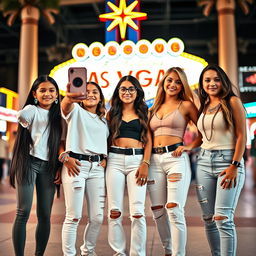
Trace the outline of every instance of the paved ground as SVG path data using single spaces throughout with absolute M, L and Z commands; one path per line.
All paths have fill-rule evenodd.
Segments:
M 252 188 L 251 171 L 249 167 L 247 171 L 246 183 L 242 193 L 236 213 L 236 221 L 238 237 L 238 247 L 237 256 L 256 256 L 256 189 Z M 187 256 L 206 256 L 210 255 L 200 215 L 200 210 L 196 198 L 194 185 L 191 185 L 186 206 L 186 216 L 188 228 Z M 15 195 L 15 190 L 10 188 L 7 184 L 7 179 L 4 184 L 0 184 L 0 256 L 14 256 L 12 245 L 11 234 L 12 224 L 15 217 L 16 202 Z M 60 199 L 55 199 L 52 214 L 52 226 L 50 238 L 46 251 L 45 256 L 58 256 L 62 255 L 61 248 L 61 230 L 65 212 L 63 194 Z M 147 197 L 146 207 L 147 225 L 148 229 L 147 234 L 147 256 L 159 256 L 164 255 L 156 229 L 151 214 L 149 202 L 149 198 Z M 30 256 L 34 255 L 34 248 L 35 246 L 34 239 L 36 219 L 35 210 L 35 202 L 33 207 L 27 228 L 27 239 L 25 256 Z M 110 256 L 114 253 L 109 246 L 107 240 L 107 221 L 105 217 L 98 242 L 96 251 L 99 256 Z M 127 199 L 126 197 L 124 225 L 126 231 L 128 248 L 129 248 L 130 225 L 130 221 L 128 217 Z M 84 215 L 80 223 L 78 232 L 77 247 L 82 244 L 82 237 L 83 231 L 86 221 L 86 216 Z M 84 214 L 86 211 L 86 205 L 84 205 Z

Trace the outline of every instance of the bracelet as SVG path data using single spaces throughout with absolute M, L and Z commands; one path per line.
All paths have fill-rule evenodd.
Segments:
M 62 163 L 64 163 L 68 161 L 69 154 L 67 152 L 63 152 L 59 155 L 58 160 Z
M 63 164 L 64 164 L 69 161 L 69 155 L 65 156 L 64 161 L 63 159 Z
M 233 165 L 237 167 L 240 167 L 241 165 L 241 163 L 237 161 L 233 160 L 231 161 L 231 165 Z
M 143 160 L 142 163 L 146 163 L 149 167 L 150 165 L 150 160 Z

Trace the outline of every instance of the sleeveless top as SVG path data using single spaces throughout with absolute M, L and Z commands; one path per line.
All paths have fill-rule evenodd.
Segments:
M 181 113 L 180 114 L 179 108 L 182 102 L 181 101 L 177 109 L 170 113 L 166 115 L 163 119 L 159 119 L 156 114 L 157 113 L 154 114 L 150 121 L 150 128 L 155 136 L 167 135 L 168 136 L 174 136 L 179 137 L 183 139 L 186 127 L 188 122 L 187 121 Z
M 211 135 L 211 129 L 212 119 L 214 115 L 215 114 L 209 114 L 205 115 L 204 120 L 204 130 L 202 122 L 203 118 L 203 112 L 200 116 L 197 123 L 198 130 L 199 130 L 203 137 L 202 139 L 203 143 L 202 142 L 201 148 L 208 150 L 234 149 L 235 147 L 235 136 L 234 129 L 232 126 L 230 129 L 226 129 L 224 117 L 222 111 L 219 111 L 216 115 L 213 123 L 212 138 Z M 207 140 L 208 137 L 208 140 L 211 136 L 211 141 Z
M 122 121 L 119 130 L 120 133 L 118 137 L 116 138 L 131 138 L 136 140 L 141 141 L 141 138 L 142 126 L 139 120 L 140 119 L 133 119 L 132 121 L 127 122 L 123 120 Z

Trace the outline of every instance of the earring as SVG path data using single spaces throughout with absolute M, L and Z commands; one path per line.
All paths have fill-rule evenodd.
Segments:
M 58 104 L 58 99 L 56 97 L 55 102 L 55 104 Z
M 34 98 L 34 102 L 37 106 L 38 102 L 37 98 Z

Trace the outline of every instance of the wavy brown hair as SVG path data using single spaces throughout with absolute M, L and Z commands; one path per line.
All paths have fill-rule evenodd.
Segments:
M 167 70 L 159 83 L 154 103 L 150 110 L 152 116 L 157 112 L 160 107 L 164 102 L 165 98 L 164 83 L 166 79 L 171 72 L 176 72 L 180 79 L 182 83 L 182 89 L 178 96 L 180 100 L 194 102 L 193 98 L 193 94 L 188 83 L 186 74 L 185 73 L 183 69 L 179 67 L 172 67 Z
M 135 88 L 136 88 L 137 94 L 136 98 L 134 102 L 134 108 L 136 113 L 139 117 L 139 120 L 142 126 L 141 139 L 141 140 L 145 146 L 147 141 L 148 119 L 148 108 L 145 102 L 144 96 L 144 92 L 138 80 L 134 77 L 130 75 L 129 75 L 122 77 L 118 83 L 113 93 L 110 103 L 111 106 L 108 115 L 110 134 L 109 140 L 110 144 L 114 144 L 115 139 L 119 136 L 119 129 L 121 124 L 122 118 L 123 103 L 122 102 L 119 96 L 119 89 L 121 85 L 124 81 L 128 81 L 132 83 Z
M 209 64 L 203 69 L 199 78 L 199 84 L 198 93 L 200 104 L 199 113 L 199 117 L 202 112 L 204 112 L 207 107 L 209 103 L 209 97 L 208 95 L 203 88 L 203 81 L 205 72 L 209 70 L 215 70 L 217 74 L 220 80 L 221 80 L 222 88 L 218 96 L 220 98 L 221 110 L 222 110 L 226 126 L 227 130 L 228 129 L 233 126 L 233 116 L 232 109 L 230 103 L 230 99 L 232 96 L 236 96 L 232 89 L 233 85 L 227 75 L 222 68 L 217 65 L 213 64 Z

